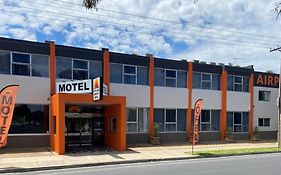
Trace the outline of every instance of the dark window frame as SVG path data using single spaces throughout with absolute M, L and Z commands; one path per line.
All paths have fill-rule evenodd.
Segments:
M 29 74 L 27 75 L 19 75 L 22 76 L 32 76 L 32 72 L 31 55 L 30 53 L 26 53 L 22 52 L 11 51 L 10 54 L 10 75 L 18 75 L 19 74 L 14 74 L 13 71 L 13 69 L 14 65 L 21 66 L 27 66 L 29 69 Z M 13 54 L 17 54 L 28 55 L 29 59 L 29 63 L 17 62 L 13 60 Z
M 227 89 L 228 91 L 243 92 L 248 93 L 249 91 L 249 82 L 250 84 L 249 80 L 250 81 L 249 77 L 246 76 L 236 75 L 229 74 L 227 78 L 228 78 L 228 80 L 231 75 L 232 79 L 231 85 L 233 86 L 230 86 L 228 83 L 227 87 L 231 87 L 231 88 L 230 90 L 229 88 Z M 247 88 L 248 89 L 244 89 L 245 84 L 245 80 L 246 78 L 248 79 Z M 241 82 L 236 82 L 237 77 L 238 78 L 241 78 Z M 238 86 L 241 86 L 241 90 L 237 89 Z M 226 82 L 229 83 L 229 82 L 230 81 Z
M 171 69 L 165 69 L 164 80 L 164 86 L 167 87 L 177 87 L 177 70 Z M 173 86 L 167 86 L 167 80 L 174 80 L 175 82 Z M 167 76 L 167 72 L 170 72 L 168 71 L 174 72 L 175 76 L 171 77 Z
M 185 115 L 187 112 L 187 109 L 185 108 L 156 108 L 153 110 L 163 110 L 163 124 L 162 122 L 160 128 L 162 128 L 164 129 L 158 132 L 163 133 L 181 133 L 186 132 L 186 125 L 184 129 L 185 130 L 179 130 L 178 123 L 178 111 L 181 110 L 185 110 Z M 168 122 L 167 119 L 167 110 L 175 110 L 175 121 L 173 122 Z M 171 131 L 167 131 L 167 126 L 165 125 L 175 125 L 175 130 Z M 187 119 L 186 116 L 186 115 L 185 116 L 185 124 Z
M 137 85 L 137 67 L 139 67 L 135 65 L 123 64 L 122 64 L 122 84 L 130 84 Z M 134 83 L 125 83 L 125 76 L 135 77 L 134 78 Z M 127 67 L 131 67 L 131 68 L 133 67 L 135 71 L 134 72 L 136 73 L 125 73 L 125 69 L 126 65 Z
M 261 127 L 270 127 L 270 118 L 258 118 L 258 126 Z M 267 119 L 267 123 L 266 121 Z
M 271 98 L 271 91 L 259 90 L 258 93 L 258 101 L 268 102 L 272 101 L 270 100 Z M 264 99 L 261 98 L 264 97 Z M 264 94 L 261 94 L 262 93 Z
M 86 73 L 87 75 L 86 79 L 89 79 L 89 60 L 82 59 L 72 58 L 71 57 L 72 61 L 71 60 L 72 64 L 72 72 L 71 70 L 72 74 L 72 80 L 77 80 L 75 79 L 74 78 L 74 72 L 77 71 L 79 71 L 88 72 Z M 74 62 L 76 61 L 80 61 L 88 63 L 87 64 L 87 69 L 79 68 L 75 68 L 74 66 Z M 78 80 L 80 80 L 79 78 Z M 85 80 L 84 78 L 83 80 Z
M 219 79 L 219 85 L 217 88 L 218 89 L 214 89 L 214 84 L 215 82 L 213 80 L 213 76 L 218 76 L 220 80 L 220 76 L 222 75 L 213 73 L 199 72 L 195 71 L 194 70 L 193 75 L 195 74 L 199 74 L 200 79 L 199 82 L 200 80 L 199 85 L 201 87 L 197 88 L 199 87 L 194 87 L 194 86 L 191 88 L 196 89 L 210 90 L 214 90 L 218 91 L 220 90 L 220 87 L 221 83 Z M 209 88 L 203 88 L 203 83 L 209 83 Z M 204 74 L 205 75 L 209 75 L 210 79 L 209 80 L 205 79 L 203 79 Z M 193 83 L 194 85 L 194 82 Z
M 126 125 L 131 124 L 135 124 L 136 126 L 136 131 L 130 131 L 126 130 L 126 133 L 129 134 L 144 133 L 148 133 L 148 128 L 149 128 L 148 124 L 149 120 L 149 109 L 147 108 L 141 108 L 133 107 L 129 107 L 126 109 L 128 113 L 128 111 L 129 110 L 135 110 L 136 112 L 136 120 L 134 121 L 128 121 L 128 114 L 127 115 L 126 121 Z M 144 125 L 148 125 L 142 129 L 144 130 L 142 131 L 140 131 L 140 124 L 139 120 L 140 116 L 139 117 L 140 113 L 140 110 L 143 110 L 143 113 L 147 113 L 146 119 L 146 123 L 144 123 Z M 144 121 L 145 121 L 145 114 L 142 116 Z M 127 128 L 128 130 L 128 127 Z
M 240 112 L 242 111 L 237 112 L 231 111 L 226 112 L 229 114 L 230 112 L 232 116 L 232 124 L 231 128 L 233 133 L 249 133 L 249 116 L 249 112 Z M 241 122 L 240 124 L 236 123 L 236 124 L 234 123 L 235 117 L 234 118 L 235 113 L 240 113 L 240 118 L 241 116 L 240 120 Z M 248 121 L 248 122 L 246 125 L 244 122 L 244 120 L 245 122 L 244 117 L 246 117 L 245 113 L 247 113 Z M 240 126 L 240 131 L 236 131 L 234 130 L 235 126 Z M 248 126 L 247 128 L 247 132 L 243 131 L 243 128 L 246 126 Z M 227 125 L 229 125 L 228 123 Z

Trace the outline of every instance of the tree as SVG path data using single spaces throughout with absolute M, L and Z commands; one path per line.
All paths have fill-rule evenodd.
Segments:
M 275 73 L 271 70 L 267 70 L 266 73 L 273 73 L 271 74 Z
M 83 5 L 84 5 L 86 9 L 96 9 L 97 11 L 97 4 L 102 0 L 83 0 Z
M 277 2 L 274 9 L 277 14 L 276 19 L 278 18 L 281 12 L 281 2 Z

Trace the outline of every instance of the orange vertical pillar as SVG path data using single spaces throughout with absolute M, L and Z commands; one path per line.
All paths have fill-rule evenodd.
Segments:
M 249 120 L 249 130 L 250 138 L 252 138 L 253 134 L 253 120 L 254 104 L 254 77 L 253 72 L 250 76 L 250 81 L 249 85 L 250 87 L 249 86 L 250 96 L 250 105 Z
M 108 86 L 108 95 L 110 95 L 110 66 L 109 53 L 108 49 L 103 49 L 103 79 L 104 83 Z
M 54 95 L 56 91 L 56 55 L 55 57 L 56 53 L 55 44 L 54 42 L 50 42 L 50 60 L 49 69 L 50 85 L 50 96 Z
M 57 147 L 56 148 L 56 152 L 60 155 L 65 154 L 65 110 L 64 105 L 65 107 L 65 102 L 60 98 L 58 98 L 59 109 L 58 110 L 58 116 L 56 116 L 56 143 Z
M 150 137 L 153 136 L 154 130 L 154 59 L 153 55 L 150 55 L 149 70 L 149 78 L 150 94 L 150 102 L 149 119 L 149 131 Z
M 53 117 L 51 116 L 55 116 L 55 111 L 57 107 L 56 101 L 52 97 L 56 92 L 56 54 L 55 43 L 51 41 L 52 42 L 47 41 L 46 43 L 50 44 L 49 45 L 50 52 L 49 55 L 49 69 L 50 87 L 50 95 L 49 100 L 50 98 L 49 118 L 50 124 L 49 128 L 50 136 L 50 147 L 54 150 L 56 151 L 56 141 L 55 137 L 54 128 L 55 127 L 53 121 Z
M 187 83 L 188 91 L 188 108 L 186 124 L 186 128 L 188 139 L 188 141 L 191 136 L 192 128 L 192 90 L 193 68 L 193 64 L 192 62 L 188 62 L 188 77 L 187 75 L 188 79 Z
M 120 105 L 120 119 L 121 123 L 120 138 L 120 146 L 119 150 L 122 151 L 126 151 L 126 98 L 122 99 L 122 101 Z
M 220 127 L 221 137 L 220 137 L 222 141 L 223 141 L 225 137 L 227 117 L 227 71 L 225 70 L 222 71 L 221 80 L 221 105 L 220 122 Z

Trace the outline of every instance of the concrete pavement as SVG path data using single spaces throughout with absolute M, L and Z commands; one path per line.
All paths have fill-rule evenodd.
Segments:
M 40 169 L 48 169 L 68 167 L 91 166 L 95 165 L 123 163 L 130 162 L 141 162 L 157 160 L 184 159 L 192 158 L 195 156 L 186 153 L 191 151 L 191 144 L 173 144 L 157 146 L 148 145 L 140 145 L 130 146 L 127 151 L 123 152 L 113 151 L 101 151 L 78 153 L 72 154 L 60 155 L 60 156 L 53 152 L 48 148 L 24 149 L 4 149 L 0 150 L 0 173 L 3 172 L 24 171 Z M 218 142 L 216 143 L 200 144 L 195 146 L 195 151 L 208 150 L 235 149 L 246 148 L 277 147 L 277 143 L 274 141 L 269 141 L 265 142 L 257 142 L 223 143 Z

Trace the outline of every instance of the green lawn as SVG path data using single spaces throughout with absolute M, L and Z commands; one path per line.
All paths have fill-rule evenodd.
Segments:
M 200 151 L 194 151 L 193 155 L 205 156 L 212 155 L 234 155 L 238 154 L 255 153 L 272 152 L 277 152 L 278 150 L 278 148 L 276 147 L 272 147 L 268 148 L 252 148 L 238 149 L 222 150 L 216 150 Z M 186 154 L 191 154 L 191 152 L 190 152 Z

